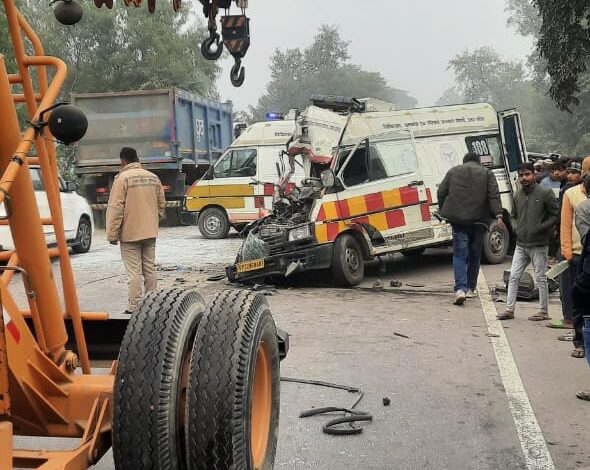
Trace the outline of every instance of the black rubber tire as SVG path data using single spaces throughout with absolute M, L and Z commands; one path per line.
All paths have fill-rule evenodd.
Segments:
M 226 290 L 217 294 L 208 306 L 195 339 L 192 356 L 188 395 L 187 427 L 189 470 L 269 470 L 273 468 L 277 444 L 280 394 L 280 373 L 277 331 L 265 297 L 243 290 Z M 254 467 L 251 438 L 251 416 L 252 394 L 258 349 L 262 342 L 266 345 L 271 373 L 271 408 L 269 418 L 268 442 L 262 464 Z
M 131 317 L 120 349 L 119 362 L 115 380 L 113 402 L 113 457 L 117 470 L 186 470 L 185 412 L 186 386 L 188 382 L 189 364 L 194 338 L 205 308 L 203 299 L 198 292 L 178 289 L 169 289 L 151 292 L 144 297 L 137 310 Z
M 510 245 L 510 236 L 509 231 L 505 223 L 499 224 L 497 220 L 493 220 L 490 224 L 488 232 L 484 233 L 483 246 L 482 261 L 487 264 L 498 264 L 504 261 L 507 255 Z
M 198 221 L 198 228 L 203 237 L 209 239 L 221 239 L 226 238 L 230 228 L 229 220 L 225 211 L 217 207 L 209 207 L 199 214 Z
M 333 250 L 332 263 L 331 271 L 334 278 L 338 285 L 349 287 L 357 285 L 361 283 L 364 277 L 364 262 L 362 252 L 358 243 L 352 235 L 345 233 L 336 239 Z
M 180 211 L 178 207 L 167 207 L 165 210 L 165 219 L 163 225 L 170 227 L 175 227 L 181 225 Z
M 405 257 L 412 258 L 417 258 L 423 255 L 426 250 L 425 246 L 420 248 L 406 249 L 401 250 L 401 254 Z
M 92 225 L 89 219 L 85 217 L 81 217 L 77 228 L 75 244 L 72 247 L 72 251 L 79 254 L 86 253 L 90 250 L 92 242 Z

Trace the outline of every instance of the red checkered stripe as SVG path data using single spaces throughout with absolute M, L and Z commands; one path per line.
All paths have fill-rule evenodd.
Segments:
M 430 206 L 432 201 L 430 189 L 426 188 L 427 202 L 420 201 L 418 188 L 406 186 L 389 190 L 358 196 L 336 201 L 324 202 L 321 206 L 315 224 L 315 233 L 318 243 L 332 242 L 352 224 L 368 224 L 381 232 L 405 226 L 409 223 L 418 220 L 426 222 L 431 220 Z

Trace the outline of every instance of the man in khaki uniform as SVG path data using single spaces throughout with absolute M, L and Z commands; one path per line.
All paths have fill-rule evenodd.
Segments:
M 164 216 L 165 200 L 162 184 L 156 175 L 142 168 L 139 162 L 136 150 L 125 146 L 120 153 L 122 169 L 113 184 L 109 198 L 106 219 L 107 240 L 114 245 L 120 242 L 122 259 L 127 273 L 128 291 L 128 305 L 125 313 L 130 314 L 134 312 L 142 295 L 142 276 L 145 293 L 154 290 L 158 287 L 155 272 L 155 250 L 159 221 Z

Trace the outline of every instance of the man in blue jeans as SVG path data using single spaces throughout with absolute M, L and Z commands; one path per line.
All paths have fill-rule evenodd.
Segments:
M 462 305 L 468 297 L 477 297 L 476 289 L 483 242 L 483 238 L 491 219 L 495 217 L 501 223 L 503 214 L 499 190 L 496 180 L 492 172 L 481 165 L 479 156 L 474 153 L 467 153 L 463 160 L 463 164 L 450 169 L 439 186 L 437 193 L 441 216 L 450 222 L 453 228 L 453 266 L 455 282 L 455 305 Z
M 497 315 L 498 320 L 513 320 L 518 289 L 521 277 L 528 265 L 532 263 L 539 294 L 539 312 L 528 319 L 532 321 L 549 320 L 548 307 L 548 286 L 546 274 L 549 245 L 558 211 L 558 204 L 552 190 L 537 184 L 533 164 L 525 163 L 517 170 L 521 187 L 514 196 L 512 216 L 511 220 L 516 238 L 516 245 L 513 257 L 509 280 L 505 312 Z

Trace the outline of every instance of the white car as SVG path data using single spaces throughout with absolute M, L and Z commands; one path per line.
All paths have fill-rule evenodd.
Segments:
M 60 192 L 65 234 L 67 242 L 75 253 L 87 253 L 91 246 L 94 229 L 94 223 L 90 206 L 85 199 L 76 192 L 78 185 L 74 182 L 66 182 L 63 178 L 59 177 Z M 31 174 L 35 195 L 41 218 L 50 218 L 50 211 L 48 202 L 41 177 L 41 172 L 39 166 L 31 166 L 29 169 Z M 0 250 L 14 250 L 14 243 L 8 226 L 4 225 L 0 227 Z M 56 238 L 53 225 L 44 225 L 43 229 L 48 244 L 56 244 Z M 5 216 L 5 209 L 3 205 L 0 209 L 0 214 Z

